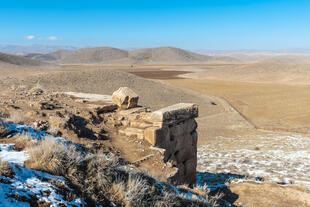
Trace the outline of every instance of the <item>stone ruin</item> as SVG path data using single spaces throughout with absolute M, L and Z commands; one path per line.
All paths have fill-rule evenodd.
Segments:
M 106 140 L 107 137 L 114 138 L 125 136 L 135 142 L 130 142 L 130 149 L 137 144 L 137 153 L 144 152 L 136 156 L 140 160 L 133 160 L 133 163 L 140 162 L 152 162 L 144 159 L 153 155 L 154 161 L 151 166 L 146 164 L 144 167 L 156 176 L 158 172 L 163 181 L 167 180 L 174 184 L 183 184 L 194 185 L 196 181 L 197 151 L 197 124 L 195 120 L 198 116 L 198 108 L 197 104 L 183 103 L 176 104 L 153 112 L 146 107 L 138 105 L 139 97 L 135 92 L 125 86 L 114 92 L 112 96 L 95 94 L 70 92 L 61 92 L 50 94 L 41 92 L 35 95 L 29 95 L 28 92 L 22 92 L 12 111 L 18 110 L 24 114 L 27 125 L 31 125 L 40 130 L 47 131 L 54 136 L 70 137 L 71 141 L 84 143 L 92 139 L 94 144 L 98 140 Z M 2 107 L 0 113 L 8 113 L 6 107 Z M 152 166 L 163 167 L 163 169 L 155 169 L 152 172 Z
M 196 180 L 197 152 L 197 143 L 198 135 L 196 130 L 197 128 L 197 123 L 194 119 L 198 117 L 198 105 L 189 103 L 181 103 L 166 107 L 156 111 L 151 112 L 144 107 L 138 106 L 138 95 L 129 88 L 124 87 L 113 93 L 112 98 L 113 102 L 118 105 L 118 109 L 117 113 L 122 124 L 122 127 L 118 129 L 118 133 L 128 136 L 133 136 L 148 143 L 153 147 L 157 148 L 161 151 L 165 163 L 170 163 L 172 167 L 176 168 L 177 170 L 176 174 L 171 177 L 170 181 L 176 184 L 187 184 L 191 185 L 195 184 Z

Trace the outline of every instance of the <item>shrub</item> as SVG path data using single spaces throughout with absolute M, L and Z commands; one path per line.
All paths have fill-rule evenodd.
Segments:
M 173 187 L 168 190 L 163 190 L 156 180 L 138 171 L 136 171 L 125 166 L 115 154 L 83 154 L 71 146 L 67 146 L 50 139 L 45 138 L 36 146 L 32 146 L 27 149 L 30 159 L 26 164 L 28 167 L 58 175 L 64 176 L 69 181 L 70 185 L 81 198 L 87 202 L 88 206 L 98 206 L 96 205 L 109 206 L 140 207 L 147 207 L 151 206 L 160 207 L 185 206 L 201 206 L 205 207 L 214 206 L 214 202 L 210 202 L 206 199 L 200 200 L 192 200 L 177 194 Z
M 29 145 L 25 148 L 30 158 L 26 163 L 27 167 L 42 171 L 48 172 L 57 175 L 62 175 L 66 174 L 68 169 L 73 165 L 73 167 L 78 160 L 81 159 L 81 153 L 76 150 L 73 146 L 66 146 L 63 144 L 58 142 L 51 138 L 45 137 L 41 142 L 36 145 Z
M 10 164 L 7 162 L 3 162 L 5 161 L 0 160 L 0 175 L 7 177 L 13 178 L 14 176 L 14 171 Z
M 25 149 L 26 148 L 31 148 L 29 147 L 36 146 L 38 144 L 38 140 L 32 138 L 31 135 L 27 134 L 18 134 L 14 136 L 14 140 L 15 146 L 14 145 L 15 150 L 20 151 Z

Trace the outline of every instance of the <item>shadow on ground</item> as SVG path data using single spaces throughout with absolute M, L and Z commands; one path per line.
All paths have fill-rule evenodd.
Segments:
M 196 185 L 199 186 L 207 186 L 207 188 L 211 190 L 210 195 L 214 196 L 220 193 L 224 195 L 222 199 L 228 202 L 233 206 L 234 202 L 239 198 L 238 194 L 232 193 L 226 184 L 232 180 L 236 179 L 241 180 L 249 180 L 263 181 L 263 177 L 256 177 L 252 178 L 252 179 L 244 175 L 235 174 L 227 173 L 219 173 L 201 172 L 197 172 L 196 177 L 197 175 Z

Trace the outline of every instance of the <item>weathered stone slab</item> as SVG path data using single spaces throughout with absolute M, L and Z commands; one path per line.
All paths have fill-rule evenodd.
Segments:
M 85 93 L 69 92 L 64 92 L 62 93 L 80 99 L 84 99 L 90 102 L 96 102 L 101 101 L 99 102 L 113 103 L 112 100 L 112 96 L 110 95 L 93 94 L 89 93 Z
M 89 107 L 94 109 L 97 114 L 101 114 L 114 111 L 119 107 L 115 104 L 110 104 L 108 105 L 89 105 Z
M 163 122 L 167 121 L 180 120 L 184 120 L 198 117 L 198 106 L 197 104 L 187 103 L 181 103 L 163 108 L 152 113 L 152 118 L 154 122 L 159 121 Z
M 191 119 L 184 121 L 170 128 L 170 131 L 172 135 L 177 136 L 181 135 L 185 133 L 189 133 L 193 131 L 194 130 L 196 130 L 197 126 L 197 124 L 195 120 L 194 119 Z
M 145 107 L 140 106 L 142 107 L 129 108 L 131 109 L 123 110 L 118 112 L 120 115 L 127 116 L 131 114 L 139 114 L 147 111 L 147 108 Z
M 136 107 L 138 103 L 139 97 L 134 91 L 127 87 L 122 87 L 120 88 L 112 94 L 112 101 L 119 106 L 120 110 L 121 108 L 122 110 Z
M 132 121 L 131 123 L 130 121 L 130 126 L 135 128 L 144 129 L 150 127 L 152 127 L 152 124 L 148 124 L 144 122 L 138 122 Z
M 119 130 L 119 133 L 125 135 L 129 137 L 132 136 L 136 137 L 141 140 L 145 139 L 144 138 L 144 131 L 142 129 L 132 128 L 128 127 L 128 128 L 121 130 Z
M 169 131 L 166 131 L 169 129 L 165 128 L 151 127 L 144 130 L 144 139 L 148 142 L 153 146 L 164 148 L 166 148 L 167 142 L 167 138 L 169 138 Z

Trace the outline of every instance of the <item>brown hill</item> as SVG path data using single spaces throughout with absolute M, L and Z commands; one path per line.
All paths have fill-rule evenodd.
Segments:
M 128 53 L 127 51 L 109 47 L 99 47 L 95 48 L 85 48 L 76 50 L 70 55 L 69 55 L 61 60 L 62 63 L 71 64 L 90 64 L 97 63 L 108 62 L 121 59 L 128 57 Z
M 138 65 L 157 64 L 184 64 L 195 63 L 218 62 L 231 62 L 237 60 L 231 57 L 217 56 L 208 56 L 195 53 L 177 48 L 169 47 L 148 48 L 131 51 L 128 51 L 115 48 L 107 47 L 98 47 L 96 48 L 87 48 L 79 49 L 74 51 L 66 50 L 62 50 L 47 54 L 30 54 L 25 57 L 37 60 L 50 62 L 57 61 L 66 64 L 93 64 L 97 63 L 110 64 L 134 64 Z
M 160 47 L 156 48 L 153 48 L 141 49 L 129 52 L 129 57 L 134 63 L 138 64 L 167 63 L 176 63 L 203 62 L 207 62 L 213 60 L 213 57 L 209 56 L 202 55 L 191 52 L 177 48 L 169 47 Z
M 73 54 L 75 52 L 72 50 L 58 50 L 56 51 L 51 53 L 45 54 L 33 53 L 25 55 L 24 57 L 29 58 L 40 61 L 50 62 L 57 61 L 61 60 Z
M 0 61 L 1 65 L 5 65 L 20 66 L 28 67 L 29 66 L 39 66 L 46 65 L 46 64 L 36 60 L 34 60 L 27 58 L 19 56 L 11 55 L 3 53 L 0 53 Z

